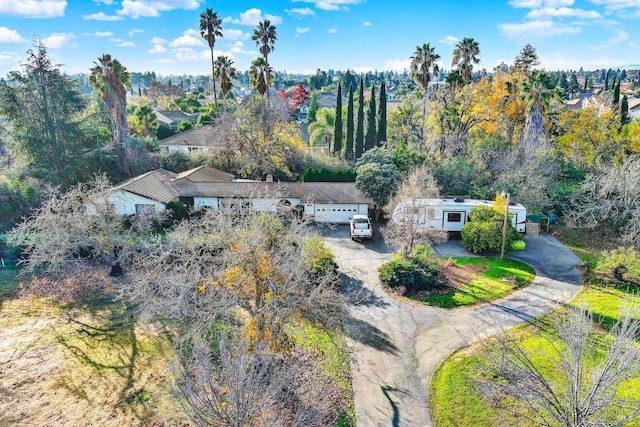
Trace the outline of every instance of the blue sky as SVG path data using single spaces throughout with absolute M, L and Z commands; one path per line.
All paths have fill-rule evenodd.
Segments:
M 599 69 L 640 63 L 640 0 L 488 0 L 484 1 L 378 0 L 161 0 L 0 0 L 0 77 L 20 66 L 34 40 L 43 40 L 52 58 L 71 74 L 87 72 L 99 56 L 107 52 L 132 71 L 154 71 L 159 74 L 205 74 L 210 72 L 210 54 L 207 44 L 198 34 L 199 15 L 207 6 L 215 10 L 223 20 L 223 37 L 216 42 L 215 53 L 230 56 L 239 70 L 246 70 L 259 53 L 250 36 L 257 23 L 266 18 L 276 25 L 278 40 L 269 61 L 276 70 L 311 73 L 317 69 L 388 70 L 400 71 L 407 68 L 417 45 L 430 42 L 442 59 L 441 68 L 450 69 L 452 52 L 456 42 L 467 36 L 478 40 L 481 51 L 481 68 L 491 70 L 502 61 L 510 64 L 523 46 L 528 42 L 537 48 L 544 69 Z

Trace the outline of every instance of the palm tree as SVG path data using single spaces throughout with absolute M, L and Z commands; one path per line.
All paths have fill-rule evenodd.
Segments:
M 471 38 L 464 37 L 462 41 L 457 43 L 453 53 L 452 66 L 456 66 L 461 76 L 465 83 L 469 83 L 473 68 L 473 64 L 479 64 L 480 60 L 479 57 L 480 51 L 478 42 Z
M 309 125 L 310 144 L 313 149 L 320 141 L 323 154 L 325 154 L 325 142 L 328 148 L 331 147 L 332 142 L 335 130 L 336 112 L 334 109 L 322 108 L 316 113 L 316 121 L 315 121 Z
M 249 72 L 250 81 L 255 90 L 263 97 L 268 90 L 269 85 L 273 79 L 273 70 L 263 58 L 258 58 L 252 62 Z
M 142 104 L 137 107 L 134 111 L 134 118 L 136 130 L 137 133 L 142 136 L 155 136 L 159 125 L 157 119 L 157 115 L 155 111 L 147 104 Z
M 98 62 L 94 62 L 95 66 L 90 71 L 89 82 L 100 95 L 104 101 L 113 119 L 114 124 L 113 141 L 116 145 L 124 147 L 129 141 L 127 116 L 126 105 L 126 88 L 131 87 L 130 80 L 130 75 L 126 68 L 116 59 L 112 59 L 110 54 L 105 54 L 98 58 Z
M 233 61 L 226 56 L 221 56 L 216 59 L 215 66 L 215 76 L 220 79 L 220 88 L 224 98 L 226 99 L 228 93 L 233 87 L 232 79 L 235 79 L 237 76 L 237 71 L 235 67 L 233 67 Z
M 276 27 L 268 20 L 260 21 L 252 36 L 252 40 L 259 46 L 259 50 L 263 57 L 265 65 L 268 67 L 268 56 L 275 48 L 274 44 L 277 39 Z M 267 82 L 267 101 L 268 97 L 269 82 Z
M 523 82 L 521 89 L 521 99 L 526 105 L 526 118 L 522 141 L 524 147 L 533 147 L 539 144 L 544 135 L 543 116 L 550 103 L 557 93 L 554 89 L 554 85 L 551 80 L 548 74 L 543 71 L 537 70 L 533 70 Z
M 439 72 L 439 68 L 437 62 L 441 57 L 435 53 L 435 47 L 431 47 L 429 43 L 427 43 L 422 46 L 417 46 L 413 56 L 411 58 L 411 65 L 410 76 L 416 83 L 420 85 L 423 91 L 423 123 L 426 119 L 426 113 L 427 91 L 432 78 L 437 76 Z M 424 125 L 423 127 L 423 136 L 424 134 Z
M 222 25 L 222 20 L 218 16 L 217 12 L 214 12 L 211 8 L 207 8 L 204 12 L 200 14 L 200 20 L 199 24 L 200 34 L 204 39 L 206 39 L 210 48 L 212 68 L 213 89 L 214 95 L 214 103 L 217 103 L 217 98 L 215 81 L 216 75 L 215 69 L 214 52 L 213 50 L 215 45 L 216 37 L 223 37 L 221 23 Z

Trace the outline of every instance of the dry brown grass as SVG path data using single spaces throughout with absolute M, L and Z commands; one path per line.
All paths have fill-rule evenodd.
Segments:
M 177 426 L 188 425 L 188 421 L 175 405 L 175 400 L 170 393 L 173 379 L 169 365 L 173 355 L 170 347 L 157 326 L 136 322 L 127 308 L 122 303 L 111 303 L 87 309 L 64 310 L 58 303 L 42 297 L 22 296 L 18 298 L 3 300 L 0 308 L 0 426 L 18 425 L 31 426 L 138 426 Z

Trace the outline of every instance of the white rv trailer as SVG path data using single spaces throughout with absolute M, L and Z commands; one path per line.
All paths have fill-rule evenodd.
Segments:
M 440 199 L 407 199 L 400 202 L 393 211 L 392 220 L 397 224 L 412 223 L 417 225 L 418 231 L 435 230 L 441 230 L 453 232 L 458 232 L 462 230 L 463 225 L 469 221 L 469 213 L 473 208 L 481 206 L 493 207 L 493 201 L 458 198 L 444 198 Z M 509 206 L 509 216 L 513 225 L 517 231 L 525 233 L 526 209 L 523 205 L 511 202 Z

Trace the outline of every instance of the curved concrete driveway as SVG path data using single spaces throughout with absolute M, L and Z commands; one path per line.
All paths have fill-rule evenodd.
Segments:
M 580 260 L 550 235 L 526 239 L 527 247 L 526 251 L 510 252 L 507 257 L 525 262 L 535 268 L 537 275 L 533 283 L 528 287 L 500 300 L 469 308 L 450 310 L 401 302 L 391 297 L 380 287 L 377 272 L 378 268 L 394 254 L 382 241 L 380 234 L 376 233 L 374 242 L 361 244 L 350 240 L 347 226 L 339 226 L 334 229 L 322 228 L 327 244 L 334 252 L 343 274 L 345 292 L 351 299 L 351 303 L 345 310 L 345 330 L 349 341 L 357 427 L 382 426 L 431 426 L 428 389 L 435 368 L 452 352 L 474 341 L 478 335 L 490 335 L 503 328 L 511 327 L 549 312 L 571 299 L 579 289 L 580 274 L 574 267 Z M 437 246 L 436 251 L 438 256 L 473 256 L 453 240 Z

